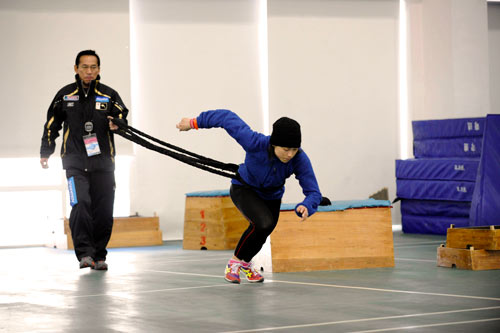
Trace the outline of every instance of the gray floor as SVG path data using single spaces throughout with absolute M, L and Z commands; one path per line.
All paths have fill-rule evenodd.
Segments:
M 314 332 L 500 332 L 500 271 L 468 271 L 436 266 L 436 247 L 445 241 L 445 236 L 413 235 L 394 232 L 396 266 L 391 268 L 290 273 L 265 273 L 266 283 L 233 285 L 225 282 L 222 277 L 223 268 L 232 251 L 183 251 L 181 242 L 166 242 L 164 246 L 143 248 L 111 249 L 108 258 L 110 269 L 107 273 L 79 269 L 72 251 L 39 247 L 0 249 L 0 332 Z

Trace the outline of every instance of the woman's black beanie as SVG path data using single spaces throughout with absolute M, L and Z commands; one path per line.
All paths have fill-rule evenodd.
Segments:
M 270 143 L 272 145 L 290 148 L 300 148 L 301 142 L 301 135 L 300 124 L 296 121 L 290 118 L 286 117 L 282 117 L 276 121 L 273 125 L 273 130 L 271 136 Z

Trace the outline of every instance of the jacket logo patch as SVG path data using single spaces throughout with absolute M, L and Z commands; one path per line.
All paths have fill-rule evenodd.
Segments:
M 67 107 L 73 107 L 74 106 L 74 102 L 68 102 L 67 105 Z
M 108 103 L 100 102 L 96 102 L 96 106 L 95 109 L 98 110 L 107 110 L 108 108 Z
M 65 95 L 63 98 L 64 101 L 78 101 L 79 99 L 79 95 Z
M 96 98 L 96 102 L 106 103 L 109 102 L 109 98 L 104 96 L 97 96 Z

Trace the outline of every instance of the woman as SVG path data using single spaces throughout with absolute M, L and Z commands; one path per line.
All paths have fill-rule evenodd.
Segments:
M 303 190 L 305 199 L 295 207 L 295 212 L 304 221 L 310 216 L 315 213 L 322 197 L 318 185 L 310 160 L 304 151 L 300 148 L 301 142 L 301 135 L 300 126 L 295 120 L 285 117 L 278 119 L 273 125 L 272 135 L 268 136 L 254 131 L 240 118 L 234 112 L 227 110 L 220 109 L 202 112 L 197 118 L 184 118 L 175 126 L 181 131 L 203 128 L 224 128 L 246 151 L 245 162 L 238 168 L 239 178 L 232 180 L 230 191 L 231 198 L 235 205 L 250 223 L 248 228 L 241 237 L 232 257 L 227 264 L 225 272 L 225 279 L 232 283 L 240 283 L 240 270 L 244 273 L 249 282 L 263 282 L 264 277 L 256 271 L 251 262 L 252 258 L 258 253 L 278 222 L 280 211 L 281 200 L 285 190 L 284 186 L 287 178 L 294 174 Z

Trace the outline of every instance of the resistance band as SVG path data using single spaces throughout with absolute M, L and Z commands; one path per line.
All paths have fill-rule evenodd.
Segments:
M 225 163 L 202 156 L 191 152 L 171 144 L 164 142 L 138 130 L 128 125 L 123 119 L 113 118 L 112 122 L 120 128 L 115 133 L 125 138 L 146 148 L 171 157 L 185 163 L 203 170 L 226 177 L 236 179 L 240 179 L 238 172 L 239 167 L 237 164 Z M 157 145 L 149 141 L 151 141 L 160 145 Z

